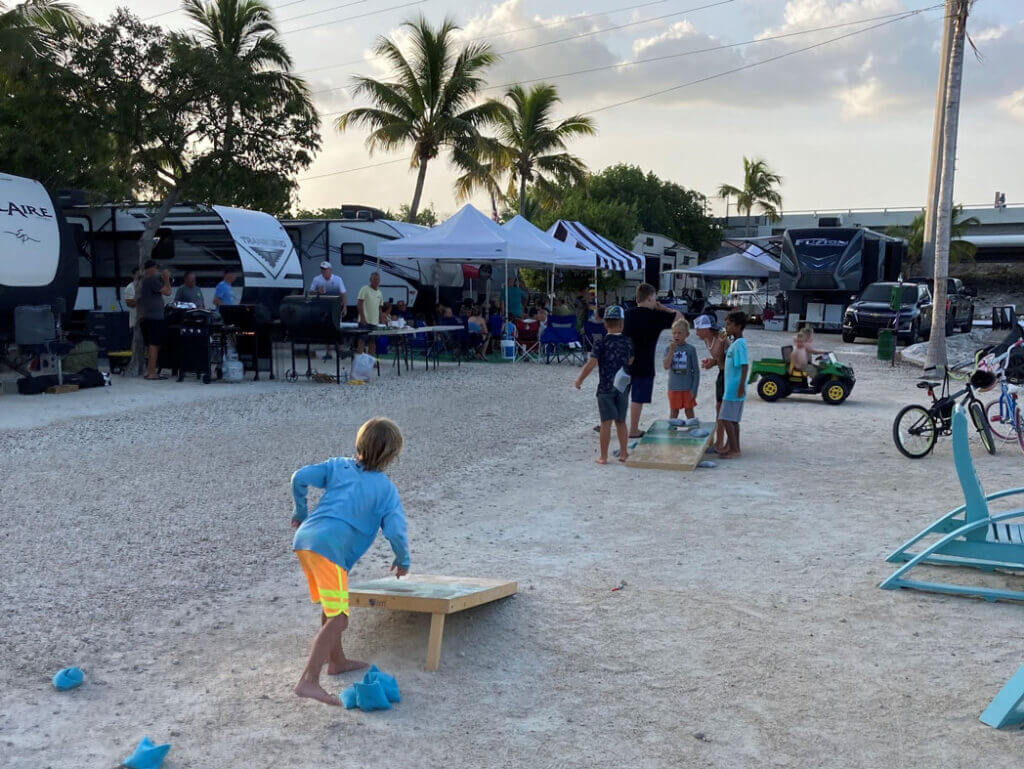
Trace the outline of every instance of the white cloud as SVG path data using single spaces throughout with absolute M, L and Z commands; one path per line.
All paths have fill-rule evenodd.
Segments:
M 1007 32 L 1007 27 L 998 25 L 971 32 L 970 36 L 975 43 L 981 43 L 999 39 L 1003 37 Z
M 1005 97 L 998 102 L 999 107 L 1004 111 L 1017 119 L 1024 120 L 1024 89 L 1016 91 Z

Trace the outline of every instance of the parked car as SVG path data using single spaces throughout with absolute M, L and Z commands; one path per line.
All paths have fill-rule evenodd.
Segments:
M 899 341 L 909 345 L 915 343 L 930 332 L 932 312 L 932 297 L 929 287 L 923 283 L 875 282 L 866 287 L 845 312 L 842 325 L 842 337 L 844 342 L 853 342 L 857 336 L 876 338 L 881 329 L 893 329 Z M 899 289 L 898 311 L 893 309 L 893 289 Z
M 946 331 L 946 335 L 950 336 L 958 330 L 963 333 L 968 333 L 972 330 L 975 310 L 974 305 L 974 299 L 977 295 L 976 289 L 965 287 L 962 281 L 956 278 L 947 278 Z M 909 280 L 915 283 L 922 283 L 928 286 L 934 296 L 934 282 L 932 278 L 924 277 L 914 277 Z

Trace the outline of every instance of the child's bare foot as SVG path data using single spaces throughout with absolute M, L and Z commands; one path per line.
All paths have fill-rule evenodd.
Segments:
M 626 452 L 624 451 L 619 454 L 618 461 L 622 463 L 626 462 L 629 456 L 630 455 Z
M 597 457 L 594 462 L 600 465 L 606 465 L 608 462 L 607 458 Z
M 368 664 L 361 661 L 346 658 L 337 662 L 332 661 L 328 663 L 327 672 L 330 675 L 337 675 L 367 668 Z
M 327 704 L 340 707 L 341 703 L 339 698 L 331 695 L 320 686 L 317 683 L 303 679 L 295 686 L 294 693 L 301 698 L 309 698 L 317 700 Z

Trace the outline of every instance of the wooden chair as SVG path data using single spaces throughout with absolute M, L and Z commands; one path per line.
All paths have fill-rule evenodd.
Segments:
M 884 589 L 906 588 L 959 595 L 981 597 L 993 602 L 1000 599 L 1024 601 L 1024 591 L 913 580 L 905 576 L 919 564 L 970 567 L 989 572 L 997 569 L 1024 572 L 1024 509 L 998 513 L 989 512 L 988 502 L 1024 493 L 1024 488 L 1007 489 L 990 495 L 985 495 L 974 468 L 969 449 L 967 416 L 962 406 L 957 405 L 953 415 L 952 436 L 955 467 L 966 503 L 951 511 L 906 542 L 888 556 L 887 561 L 904 564 L 879 585 Z M 931 535 L 940 535 L 939 539 L 918 553 L 909 552 L 911 548 Z

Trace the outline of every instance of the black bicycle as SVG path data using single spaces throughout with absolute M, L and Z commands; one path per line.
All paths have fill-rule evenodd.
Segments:
M 958 400 L 966 409 L 988 454 L 996 454 L 996 448 L 988 421 L 985 416 L 985 407 L 976 395 L 976 391 L 989 389 L 996 383 L 995 377 L 990 371 L 976 370 L 966 382 L 964 388 L 950 394 L 950 378 L 948 370 L 942 382 L 921 381 L 917 384 L 917 388 L 926 390 L 933 402 L 929 408 L 915 403 L 904 407 L 897 415 L 893 424 L 893 439 L 899 451 L 910 459 L 924 458 L 932 451 L 939 436 L 951 435 L 953 410 Z M 935 390 L 941 386 L 940 396 L 936 396 Z

